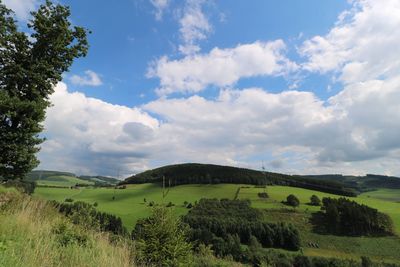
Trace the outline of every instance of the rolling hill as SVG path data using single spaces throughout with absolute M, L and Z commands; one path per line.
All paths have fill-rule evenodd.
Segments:
M 108 185 L 116 185 L 120 180 L 111 177 L 99 176 L 76 176 L 75 173 L 44 170 L 35 170 L 28 174 L 26 179 L 29 181 L 35 181 L 38 186 L 47 186 L 64 187 L 68 187 L 73 186 L 77 184 L 82 185 L 95 185 L 99 186 Z
M 188 163 L 166 166 L 146 171 L 130 177 L 121 182 L 121 184 L 156 183 L 161 183 L 164 178 L 167 185 L 175 186 L 185 184 L 217 184 L 221 183 L 240 184 L 267 185 L 284 185 L 309 189 L 346 196 L 357 196 L 357 191 L 353 188 L 349 187 L 339 181 L 316 179 L 308 177 L 290 175 L 235 167 L 209 164 Z

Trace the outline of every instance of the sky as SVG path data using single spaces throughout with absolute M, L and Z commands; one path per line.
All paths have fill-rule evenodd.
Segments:
M 53 104 L 47 111 L 43 134 L 46 138 L 38 155 L 41 162 L 39 169 L 70 171 L 79 174 L 106 175 L 123 177 L 162 165 L 189 162 L 210 163 L 259 169 L 263 166 L 269 171 L 296 174 L 340 173 L 360 175 L 371 173 L 400 176 L 400 0 L 305 0 L 299 1 L 229 0 L 121 0 L 116 2 L 93 0 L 57 0 L 61 4 L 71 6 L 71 24 L 85 27 L 92 32 L 89 36 L 90 49 L 87 57 L 76 60 L 50 97 Z M 41 0 L 2 0 L 14 12 L 21 30 L 30 18 L 29 13 L 41 4 Z

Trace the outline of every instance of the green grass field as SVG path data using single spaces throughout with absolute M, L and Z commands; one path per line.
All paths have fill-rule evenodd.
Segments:
M 252 201 L 252 205 L 257 208 L 276 209 L 288 207 L 280 202 L 285 201 L 288 194 L 293 194 L 298 197 L 301 203 L 297 209 L 303 211 L 317 211 L 321 208 L 308 205 L 306 204 L 310 201 L 310 197 L 314 194 L 316 195 L 321 199 L 324 197 L 331 197 L 336 198 L 341 197 L 336 195 L 310 190 L 306 189 L 282 186 L 269 186 L 267 190 L 270 198 L 266 200 L 260 199 L 257 195 L 258 192 L 263 192 L 263 189 L 251 187 L 249 188 L 241 188 L 239 198 L 244 199 L 249 199 Z M 382 212 L 387 213 L 392 218 L 395 225 L 396 232 L 400 234 L 400 203 L 391 201 L 396 195 L 400 199 L 400 190 L 395 190 L 382 189 L 362 194 L 355 198 L 349 198 L 361 204 L 364 204 L 377 209 Z
M 99 210 L 120 216 L 127 228 L 131 230 L 139 218 L 147 217 L 150 213 L 150 207 L 146 204 L 151 201 L 158 203 L 162 203 L 162 188 L 154 184 L 141 184 L 139 185 L 128 185 L 126 189 L 100 188 L 67 189 L 65 188 L 48 188 L 40 187 L 35 190 L 35 195 L 43 197 L 50 200 L 64 201 L 66 197 L 90 203 L 97 202 Z M 171 202 L 176 205 L 175 210 L 178 215 L 184 214 L 188 211 L 183 205 L 184 201 L 193 203 L 202 198 L 233 198 L 239 185 L 185 185 L 171 188 L 164 199 L 165 203 Z M 115 200 L 112 199 L 115 193 Z M 147 203 L 143 201 L 145 197 Z
M 321 256 L 327 256 L 358 259 L 362 256 L 366 255 L 378 261 L 382 260 L 399 263 L 400 239 L 396 237 L 347 237 L 328 235 L 322 235 L 312 232 L 312 226 L 309 221 L 312 212 L 318 211 L 320 207 L 307 206 L 310 196 L 314 194 L 320 197 L 341 197 L 335 195 L 299 188 L 280 186 L 270 186 L 266 189 L 270 197 L 266 200 L 258 198 L 257 192 L 263 192 L 264 189 L 252 186 L 228 184 L 221 184 L 217 185 L 184 185 L 171 188 L 164 199 L 165 203 L 171 202 L 175 204 L 175 211 L 177 215 L 183 215 L 189 210 L 182 205 L 184 201 L 193 203 L 202 198 L 226 198 L 233 199 L 238 188 L 241 187 L 238 197 L 242 199 L 250 199 L 254 208 L 266 209 L 266 220 L 271 221 L 284 221 L 294 223 L 301 232 L 303 249 L 306 255 Z M 159 185 L 151 184 L 139 184 L 137 185 L 128 185 L 126 189 L 88 188 L 78 189 L 56 188 L 48 188 L 40 187 L 36 189 L 35 195 L 48 199 L 60 201 L 70 198 L 91 203 L 97 202 L 99 210 L 120 216 L 127 228 L 131 230 L 138 219 L 146 217 L 150 214 L 150 208 L 147 204 L 151 201 L 162 203 L 162 189 Z M 400 203 L 390 201 L 396 198 L 396 193 L 400 195 L 400 190 L 382 190 L 362 194 L 356 198 L 351 198 L 356 201 L 378 209 L 382 212 L 389 214 L 394 221 L 397 233 L 400 233 Z M 301 205 L 293 212 L 281 211 L 289 207 L 281 203 L 290 194 L 294 194 L 300 199 Z M 310 242 L 318 244 L 320 248 L 313 248 L 308 245 Z M 115 194 L 115 200 L 112 199 Z
M 46 179 L 36 180 L 37 185 L 40 186 L 49 186 L 68 187 L 73 186 L 76 184 L 83 184 L 92 185 L 95 183 L 94 182 L 83 180 L 76 177 L 61 175 L 57 175 L 59 176 L 54 176 L 46 177 Z

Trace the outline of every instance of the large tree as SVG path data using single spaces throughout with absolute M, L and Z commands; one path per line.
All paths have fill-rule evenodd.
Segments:
M 87 30 L 81 27 L 73 27 L 69 21 L 70 11 L 68 7 L 46 1 L 36 12 L 32 12 L 32 19 L 28 22 L 29 34 L 19 30 L 12 11 L 6 8 L 0 1 L 0 178 L 7 179 L 21 179 L 30 171 L 39 164 L 35 154 L 39 151 L 39 145 L 44 139 L 39 135 L 43 129 L 42 121 L 44 121 L 46 109 L 50 106 L 49 96 L 53 93 L 54 87 L 62 78 L 62 73 L 67 71 L 76 58 L 85 56 L 88 49 Z

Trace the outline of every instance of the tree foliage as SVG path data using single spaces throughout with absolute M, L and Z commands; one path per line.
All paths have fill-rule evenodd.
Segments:
M 46 108 L 50 106 L 49 95 L 53 93 L 54 87 L 62 78 L 62 73 L 68 70 L 74 59 L 86 55 L 88 48 L 88 43 L 86 37 L 88 31 L 80 27 L 73 27 L 69 21 L 70 11 L 68 7 L 60 5 L 55 5 L 48 1 L 41 5 L 37 11 L 32 13 L 32 20 L 27 24 L 32 32 L 29 36 L 25 33 L 18 30 L 17 24 L 13 17 L 13 12 L 5 7 L 0 1 L 0 176 L 4 179 L 21 179 L 39 163 L 35 155 L 39 150 L 38 145 L 44 140 L 39 135 L 43 128 L 41 123 L 45 118 Z
M 291 194 L 287 196 L 286 204 L 293 207 L 298 207 L 300 205 L 300 201 L 299 200 L 295 195 Z
M 191 250 L 192 246 L 187 240 L 187 226 L 181 222 L 179 218 L 175 217 L 172 213 L 171 209 L 161 206 L 154 206 L 152 214 L 149 218 L 143 219 L 138 221 L 132 233 L 132 237 L 137 243 L 138 257 L 140 262 L 146 265 L 155 266 L 186 266 L 190 263 Z
M 191 228 L 191 240 L 200 244 L 211 245 L 217 256 L 224 256 L 231 255 L 235 260 L 246 262 L 258 253 L 255 252 L 259 246 L 266 247 L 284 248 L 290 250 L 298 250 L 300 246 L 300 240 L 298 230 L 290 224 L 280 223 L 268 223 L 264 221 L 262 211 L 250 207 L 250 202 L 245 200 L 232 200 L 224 199 L 220 200 L 214 199 L 201 199 L 183 219 Z M 248 251 L 241 249 L 241 244 L 246 244 L 250 246 L 252 250 Z
M 319 206 L 321 205 L 321 201 L 318 196 L 314 195 L 312 195 L 310 199 L 310 205 L 315 206 Z
M 392 220 L 389 216 L 365 205 L 361 205 L 353 201 L 343 198 L 336 199 L 330 198 L 323 198 L 322 203 L 323 201 L 324 219 L 327 231 L 336 234 L 355 236 L 368 235 L 389 235 L 393 234 L 394 229 Z

